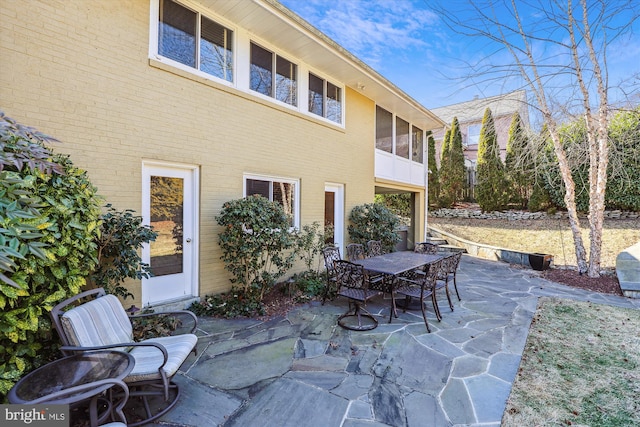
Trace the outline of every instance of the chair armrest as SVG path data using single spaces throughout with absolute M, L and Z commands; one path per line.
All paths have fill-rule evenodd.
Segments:
M 188 332 L 180 332 L 183 333 L 194 333 L 197 328 L 198 321 L 197 317 L 193 312 L 186 310 L 179 310 L 177 311 L 172 311 L 156 313 L 147 313 L 130 316 L 131 321 L 138 319 L 163 316 L 173 316 L 178 317 L 182 324 L 182 322 L 184 317 L 192 321 L 193 324 L 191 328 Z
M 162 344 L 155 342 L 144 342 L 138 342 L 120 343 L 107 345 L 87 347 L 67 346 L 63 346 L 59 349 L 64 352 L 70 351 L 83 352 L 87 352 L 110 349 L 126 347 L 156 347 L 163 355 L 163 362 L 158 369 L 162 369 L 168 360 L 168 354 L 166 348 Z

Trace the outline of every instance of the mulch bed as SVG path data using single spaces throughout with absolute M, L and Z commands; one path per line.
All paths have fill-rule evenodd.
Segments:
M 591 278 L 584 274 L 580 275 L 577 270 L 567 269 L 560 269 L 554 268 L 543 271 L 543 277 L 548 280 L 567 285 L 573 287 L 600 293 L 618 295 L 622 296 L 623 294 L 620 288 L 619 283 L 615 274 L 607 273 L 603 274 L 598 278 Z

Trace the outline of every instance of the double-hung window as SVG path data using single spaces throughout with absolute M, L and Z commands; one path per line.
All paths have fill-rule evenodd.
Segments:
M 158 54 L 164 57 L 229 82 L 233 81 L 233 31 L 206 17 L 172 0 L 161 0 L 160 5 L 158 36 Z
M 254 43 L 251 43 L 250 85 L 251 89 L 262 94 L 276 99 L 290 105 L 297 106 L 297 65 L 261 47 Z
M 342 92 L 341 88 L 309 72 L 309 100 L 308 110 L 312 113 L 328 119 L 337 123 L 342 123 Z
M 248 175 L 244 177 L 245 198 L 252 195 L 259 195 L 276 202 L 282 205 L 284 211 L 291 219 L 291 227 L 299 227 L 298 211 L 299 213 L 298 180 L 282 178 L 275 178 L 260 176 L 250 176 Z

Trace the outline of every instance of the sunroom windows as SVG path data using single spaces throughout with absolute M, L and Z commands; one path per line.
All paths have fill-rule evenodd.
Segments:
M 233 81 L 233 31 L 198 13 L 183 6 L 171 0 L 161 0 L 158 33 L 158 54 L 179 63 L 227 81 Z
M 379 106 L 376 106 L 376 114 L 375 143 L 376 149 L 418 163 L 423 163 L 424 137 L 424 131 L 410 124 L 409 122 Z
M 299 181 L 293 179 L 274 177 L 245 175 L 244 180 L 244 196 L 259 195 L 264 197 L 271 201 L 281 204 L 285 212 L 291 219 L 291 227 L 299 227 L 299 200 L 298 193 Z

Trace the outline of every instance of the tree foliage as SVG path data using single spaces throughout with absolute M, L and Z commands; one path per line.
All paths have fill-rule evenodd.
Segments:
M 216 217 L 217 223 L 224 228 L 219 235 L 218 242 L 222 250 L 221 259 L 225 262 L 225 267 L 232 275 L 231 282 L 242 290 L 246 294 L 256 292 L 261 301 L 266 290 L 274 285 L 277 279 L 283 275 L 292 267 L 295 256 L 294 246 L 296 237 L 289 231 L 290 219 L 284 212 L 282 205 L 257 195 L 226 202 L 224 202 L 221 213 Z
M 55 304 L 70 296 L 77 294 L 85 283 L 87 275 L 97 264 L 95 239 L 99 233 L 100 201 L 85 172 L 75 167 L 68 157 L 52 154 L 43 144 L 48 138 L 35 130 L 21 126 L 2 115 L 4 123 L 0 128 L 0 139 L 2 143 L 2 167 L 0 183 L 0 259 L 4 278 L 0 284 L 0 353 L 7 356 L 0 361 L 0 401 L 15 382 L 25 373 L 54 357 L 56 339 L 52 339 L 48 313 Z
M 615 2 L 581 0 L 562 2 L 504 2 L 492 0 L 466 2 L 467 10 L 456 10 L 448 5 L 436 8 L 452 30 L 472 39 L 479 39 L 495 46 L 493 53 L 470 67 L 473 80 L 481 79 L 484 83 L 497 82 L 501 87 L 515 81 L 524 82 L 548 131 L 564 187 L 564 201 L 574 242 L 578 271 L 592 277 L 599 277 L 606 192 L 608 181 L 610 145 L 607 133 L 611 110 L 609 97 L 610 83 L 608 54 L 619 40 L 625 37 L 640 18 L 640 5 L 630 0 Z M 583 117 L 587 142 L 589 247 L 588 258 L 578 216 L 576 185 L 560 130 L 568 117 Z M 637 82 L 631 76 L 617 88 L 617 93 L 632 93 Z
M 493 211 L 503 209 L 506 204 L 507 188 L 505 177 L 504 167 L 500 158 L 500 154 L 494 122 L 491 110 L 487 108 L 484 114 L 480 135 L 478 151 L 477 170 L 476 198 L 480 207 L 484 211 Z
M 515 112 L 510 125 L 506 150 L 505 167 L 506 178 L 510 189 L 510 202 L 518 205 L 522 208 L 526 208 L 534 188 L 536 168 L 533 160 L 536 154 L 530 146 L 527 131 L 523 126 L 520 114 Z
M 628 111 L 621 111 L 613 115 L 608 130 L 611 154 L 607 174 L 607 187 L 605 197 L 605 206 L 609 209 L 640 210 L 640 108 Z M 586 126 L 584 118 L 579 118 L 574 121 L 562 125 L 559 130 L 568 163 L 575 186 L 575 203 L 578 210 L 584 212 L 588 211 L 590 198 L 589 193 L 589 172 L 588 139 L 586 133 Z M 564 197 L 565 188 L 555 157 L 550 161 L 546 162 L 545 186 L 550 195 L 552 203 L 559 208 L 566 208 Z
M 462 200 L 466 181 L 466 171 L 464 161 L 464 155 L 462 141 L 462 136 L 458 119 L 459 118 L 455 117 L 452 121 L 451 128 L 446 134 L 441 155 L 441 160 L 439 176 L 440 180 L 440 204 L 445 207 L 451 207 L 458 201 Z
M 98 264 L 95 270 L 89 275 L 89 281 L 92 286 L 104 288 L 107 293 L 115 294 L 125 299 L 133 296 L 123 284 L 127 278 L 139 280 L 150 276 L 149 264 L 143 263 L 139 252 L 144 244 L 153 241 L 157 238 L 157 233 L 148 226 L 142 224 L 142 217 L 134 215 L 134 211 L 130 210 L 118 211 L 110 204 L 106 204 L 106 211 L 101 216 L 100 234 L 95 240 L 97 247 L 97 256 Z
M 437 205 L 440 195 L 440 181 L 438 167 L 436 162 L 435 141 L 431 133 L 428 137 L 428 200 L 430 205 Z
M 349 215 L 348 233 L 352 242 L 365 245 L 370 240 L 380 240 L 385 251 L 390 252 L 394 250 L 396 244 L 400 241 L 400 237 L 397 233 L 397 229 L 400 224 L 399 218 L 384 205 L 377 203 L 371 203 L 360 205 L 353 208 Z

